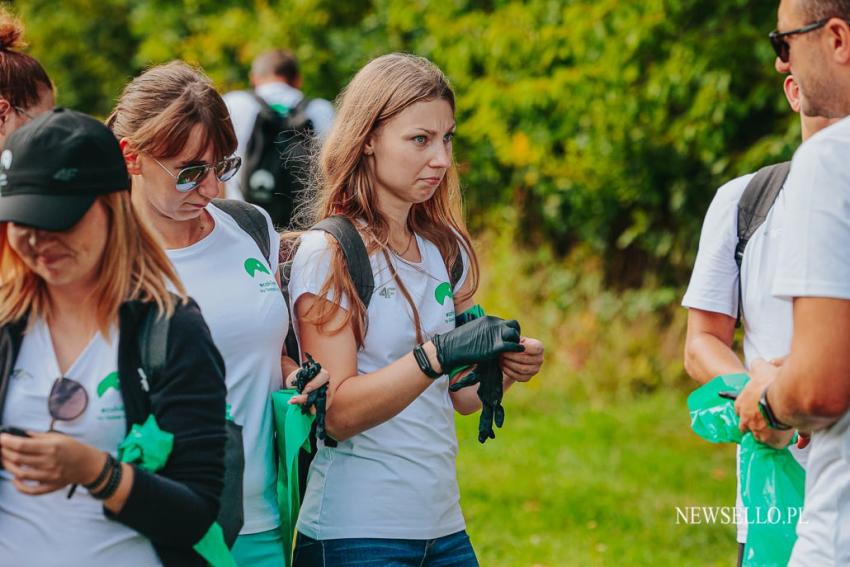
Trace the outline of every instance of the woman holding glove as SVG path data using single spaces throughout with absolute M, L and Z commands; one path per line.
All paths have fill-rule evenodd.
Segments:
M 451 151 L 454 128 L 454 95 L 444 75 L 426 59 L 394 53 L 372 61 L 355 76 L 342 95 L 338 120 L 321 150 L 319 195 L 313 220 L 341 217 L 354 226 L 365 247 L 375 286 L 368 303 L 362 298 L 363 281 L 351 279 L 349 259 L 336 240 L 317 230 L 302 233 L 293 262 L 289 288 L 301 349 L 322 360 L 331 377 L 326 425 L 328 434 L 339 442 L 334 448 L 322 443 L 312 464 L 299 519 L 294 565 L 354 565 L 365 557 L 378 564 L 477 565 L 460 508 L 455 466 L 457 447 L 453 412 L 471 413 L 482 408 L 475 387 L 450 393 L 446 373 L 459 366 L 497 361 L 497 368 L 489 374 L 507 384 L 530 379 L 542 365 L 542 343 L 521 337 L 518 323 L 484 316 L 456 328 L 455 317 L 472 306 L 478 278 L 477 262 L 461 217 L 459 185 Z

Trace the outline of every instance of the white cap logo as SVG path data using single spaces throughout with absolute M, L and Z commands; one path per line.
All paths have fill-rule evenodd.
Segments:
M 0 167 L 7 170 L 11 167 L 12 161 L 13 156 L 11 151 L 7 149 L 3 151 L 0 155 Z

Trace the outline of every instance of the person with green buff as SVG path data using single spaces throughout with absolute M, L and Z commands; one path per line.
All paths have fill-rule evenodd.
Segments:
M 225 402 L 224 364 L 196 303 L 186 297 L 178 276 L 152 231 L 130 204 L 128 173 L 116 138 L 101 122 L 83 114 L 62 108 L 46 113 L 13 132 L 0 155 L 0 428 L 0 526 L 0 562 L 11 565 L 176 566 L 228 565 L 227 551 L 215 525 L 224 478 Z M 152 320 L 167 327 L 168 339 L 164 364 L 154 372 L 144 362 L 145 330 Z
M 346 88 L 339 104 L 339 116 L 322 149 L 316 206 L 305 225 L 317 228 L 299 233 L 288 286 L 294 321 L 302 352 L 310 353 L 329 373 L 326 432 L 336 445 L 321 441 L 310 467 L 306 491 L 298 518 L 294 565 L 432 565 L 474 566 L 478 564 L 460 507 L 455 462 L 458 444 L 454 426 L 454 413 L 469 414 L 482 410 L 482 398 L 488 403 L 482 429 L 490 437 L 492 423 L 499 424 L 501 392 L 536 375 L 543 363 L 543 344 L 532 338 L 522 337 L 519 323 L 485 315 L 460 325 L 457 317 L 473 307 L 479 276 L 477 260 L 463 220 L 458 175 L 451 153 L 455 127 L 454 94 L 444 74 L 428 60 L 403 53 L 379 57 L 362 68 Z M 479 383 L 452 393 L 449 372 L 466 365 L 477 365 Z

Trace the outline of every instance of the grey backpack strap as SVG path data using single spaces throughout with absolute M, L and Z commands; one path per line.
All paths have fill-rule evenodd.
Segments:
M 351 221 L 345 217 L 339 216 L 331 216 L 314 225 L 310 230 L 321 230 L 333 236 L 338 242 L 345 257 L 349 272 L 360 299 L 367 308 L 370 302 L 374 289 L 374 278 L 371 265 L 366 247 L 359 233 Z
M 263 214 L 252 205 L 243 201 L 226 199 L 213 199 L 212 203 L 218 208 L 233 218 L 237 225 L 253 239 L 267 261 L 270 268 L 273 262 L 270 257 L 271 247 L 271 234 L 270 236 L 267 222 Z
M 790 162 L 783 162 L 778 164 L 767 166 L 759 170 L 750 181 L 744 191 L 738 205 L 738 218 L 737 227 L 738 241 L 735 253 L 735 259 L 740 271 L 742 263 L 744 251 L 749 240 L 758 228 L 764 223 L 782 188 L 790 170 Z
M 750 181 L 744 191 L 738 205 L 737 226 L 738 241 L 735 250 L 735 259 L 739 272 L 739 301 L 737 322 L 740 326 L 743 299 L 742 280 L 740 272 L 746 247 L 750 239 L 756 231 L 765 221 L 778 196 L 781 191 L 790 170 L 790 162 L 784 162 L 768 166 L 759 170 Z

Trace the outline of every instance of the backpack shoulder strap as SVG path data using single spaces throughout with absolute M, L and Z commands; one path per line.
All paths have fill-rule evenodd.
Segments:
M 150 388 L 149 382 L 164 368 L 166 361 L 170 318 L 161 316 L 157 308 L 151 307 L 148 311 L 139 334 L 139 347 L 141 367 L 146 376 L 148 383 L 143 383 L 142 388 L 149 392 Z
M 271 245 L 271 237 L 265 217 L 252 205 L 242 201 L 230 199 L 213 199 L 213 204 L 220 209 L 233 218 L 239 227 L 245 232 L 252 237 L 271 268 L 272 262 L 270 257 Z
M 750 181 L 744 191 L 738 205 L 738 217 L 737 227 L 738 241 L 735 252 L 735 259 L 740 271 L 745 249 L 749 240 L 758 228 L 764 223 L 782 188 L 790 170 L 790 162 L 783 162 L 761 168 Z
M 449 273 L 452 290 L 454 289 L 463 276 L 464 266 L 463 261 L 463 257 L 459 249 L 458 254 L 457 255 L 450 269 Z
M 374 290 L 374 278 L 366 247 L 359 233 L 353 224 L 348 218 L 340 216 L 331 216 L 314 225 L 311 230 L 321 230 L 333 236 L 339 244 L 345 257 L 349 272 L 360 299 L 367 308 Z

